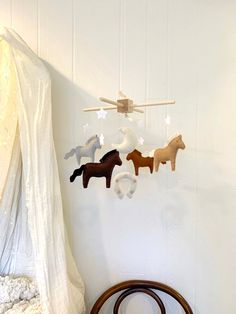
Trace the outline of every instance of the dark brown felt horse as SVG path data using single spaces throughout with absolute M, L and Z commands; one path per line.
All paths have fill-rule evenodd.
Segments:
M 106 179 L 106 188 L 110 188 L 111 183 L 111 179 L 113 170 L 116 165 L 121 166 L 122 162 L 119 156 L 119 152 L 116 150 L 112 150 L 104 155 L 100 160 L 100 163 L 88 163 L 75 170 L 70 178 L 70 182 L 73 182 L 77 176 L 81 176 L 83 172 L 83 188 L 87 188 L 89 181 L 91 177 L 105 177 Z
M 151 173 L 153 172 L 154 160 L 154 158 L 152 157 L 143 157 L 140 151 L 139 151 L 135 149 L 135 150 L 127 155 L 126 159 L 128 160 L 132 160 L 135 170 L 135 175 L 138 176 L 139 172 L 139 167 L 149 167 Z

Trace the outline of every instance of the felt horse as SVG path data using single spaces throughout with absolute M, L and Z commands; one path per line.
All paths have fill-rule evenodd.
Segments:
M 156 149 L 154 153 L 154 163 L 155 171 L 158 171 L 160 163 L 166 163 L 166 161 L 170 161 L 171 163 L 171 167 L 172 171 L 175 171 L 176 161 L 176 156 L 179 148 L 180 149 L 185 149 L 185 145 L 182 139 L 182 135 L 178 135 L 180 136 L 177 136 L 170 141 L 166 147 L 162 148 Z
M 78 146 L 72 149 L 71 150 L 70 152 L 66 153 L 64 159 L 66 159 L 66 160 L 76 154 L 76 158 L 78 163 L 79 166 L 80 164 L 82 156 L 83 157 L 89 157 L 91 158 L 91 162 L 94 162 L 95 158 L 95 153 L 96 149 L 101 149 L 101 145 L 99 137 L 96 134 L 88 139 L 84 146 Z
M 106 179 L 106 188 L 110 188 L 111 183 L 111 179 L 113 170 L 116 165 L 121 166 L 122 162 L 119 156 L 119 152 L 116 150 L 112 150 L 107 153 L 100 159 L 100 163 L 88 163 L 75 170 L 70 178 L 70 182 L 73 182 L 77 176 L 81 176 L 83 172 L 83 188 L 87 188 L 89 181 L 91 177 L 105 177 Z
M 135 170 L 135 175 L 138 176 L 139 172 L 139 167 L 149 167 L 151 173 L 153 172 L 153 168 L 154 158 L 152 157 L 143 157 L 140 151 L 139 151 L 135 149 L 135 150 L 128 154 L 126 158 L 128 160 L 132 160 Z

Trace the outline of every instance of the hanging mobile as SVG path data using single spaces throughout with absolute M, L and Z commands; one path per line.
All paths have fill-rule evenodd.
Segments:
M 83 109 L 84 112 L 98 111 L 105 110 L 117 110 L 118 113 L 122 113 L 126 114 L 134 112 L 144 113 L 144 112 L 141 108 L 155 106 L 173 104 L 175 104 L 175 100 L 167 100 L 159 101 L 152 103 L 139 104 L 135 104 L 132 99 L 129 99 L 126 95 L 119 91 L 119 95 L 123 98 L 121 98 L 115 101 L 107 98 L 101 97 L 98 99 L 101 101 L 113 105 L 111 106 L 106 106 L 86 108 Z

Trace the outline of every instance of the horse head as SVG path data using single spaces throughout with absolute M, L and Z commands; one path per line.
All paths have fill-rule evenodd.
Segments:
M 119 153 L 116 149 L 111 151 L 110 151 L 103 156 L 100 160 L 101 163 L 104 163 L 109 161 L 110 162 L 114 163 L 116 165 L 120 165 L 118 166 L 122 165 L 122 162 L 119 155 Z
M 114 159 L 115 164 L 119 166 L 123 165 L 122 164 L 122 161 L 119 155 L 119 153 L 117 150 L 116 153 L 114 155 L 115 158 Z
M 133 154 L 133 152 L 132 152 L 128 154 L 126 158 L 126 160 L 132 160 Z
M 180 136 L 175 137 L 169 144 L 177 148 L 178 149 L 185 149 L 185 145 L 182 139 L 182 135 L 178 135 Z
M 95 141 L 93 145 L 94 145 L 95 148 L 101 149 L 102 145 L 101 144 L 100 138 L 96 135 Z
M 132 160 L 133 159 L 135 155 L 142 156 L 142 153 L 139 151 L 135 149 L 135 150 L 128 154 L 126 158 L 128 160 Z
M 95 135 L 91 137 L 90 137 L 85 144 L 87 146 L 91 146 L 89 147 L 93 146 L 95 148 L 99 148 L 100 150 L 101 146 L 100 140 L 98 136 L 99 135 Z

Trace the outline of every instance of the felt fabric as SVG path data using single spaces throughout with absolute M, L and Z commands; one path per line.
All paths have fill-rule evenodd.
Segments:
M 116 165 L 121 166 L 122 162 L 119 156 L 119 152 L 116 150 L 112 150 L 107 153 L 100 159 L 100 163 L 88 163 L 75 170 L 74 171 L 72 175 L 70 177 L 70 182 L 74 182 L 77 176 L 81 176 L 83 173 L 83 187 L 86 188 L 88 187 L 88 184 L 91 177 L 105 177 L 106 179 L 106 188 L 110 188 L 113 170 Z
M 75 154 L 76 156 L 77 162 L 79 166 L 81 163 L 81 158 L 84 157 L 90 157 L 92 163 L 93 162 L 95 161 L 95 155 L 96 149 L 101 149 L 101 145 L 99 137 L 96 135 L 88 139 L 84 146 L 78 146 L 74 148 L 73 148 L 67 153 L 65 155 L 64 159 L 66 159 L 66 160 L 71 157 Z
M 124 180 L 128 180 L 130 183 L 128 192 L 126 194 L 128 198 L 132 198 L 134 193 L 135 193 L 137 186 L 137 180 L 135 176 L 129 172 L 121 172 L 116 175 L 114 179 L 115 184 L 114 189 L 115 192 L 121 200 L 125 196 L 125 192 L 122 190 L 121 185 L 122 181 Z
M 178 135 L 171 140 L 170 141 L 164 148 L 159 148 L 154 151 L 154 163 L 155 171 L 157 172 L 159 168 L 160 163 L 164 164 L 168 161 L 170 161 L 172 171 L 175 171 L 176 167 L 176 158 L 178 150 L 180 149 L 184 150 L 185 149 L 185 145 L 182 139 L 182 135 Z
M 119 144 L 112 144 L 112 148 L 113 147 L 116 149 L 121 153 L 129 153 L 131 152 L 135 149 L 138 144 L 138 140 L 136 135 L 133 130 L 127 127 L 121 127 L 119 130 L 123 136 L 123 139 L 121 143 Z
M 132 160 L 134 167 L 135 171 L 135 175 L 138 176 L 139 172 L 139 168 L 142 167 L 147 167 L 150 169 L 150 173 L 154 172 L 153 171 L 154 162 L 154 158 L 152 157 L 143 157 L 140 151 L 139 151 L 135 149 L 135 150 L 127 155 L 126 159 L 128 160 Z

